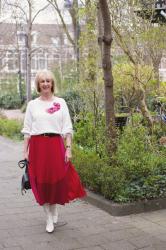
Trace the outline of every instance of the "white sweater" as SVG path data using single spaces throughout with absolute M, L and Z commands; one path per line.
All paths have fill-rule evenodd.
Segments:
M 28 136 L 41 134 L 44 133 L 56 133 L 60 134 L 64 136 L 68 133 L 72 134 L 73 130 L 70 116 L 68 108 L 66 103 L 64 99 L 57 97 L 53 97 L 55 98 L 51 101 L 44 101 L 37 98 L 34 100 L 32 100 L 28 103 L 25 115 L 24 124 L 22 131 L 21 131 L 23 134 Z

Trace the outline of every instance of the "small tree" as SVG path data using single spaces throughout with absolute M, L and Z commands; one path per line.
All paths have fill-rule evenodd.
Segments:
M 29 102 L 30 101 L 32 97 L 31 92 L 31 69 L 32 51 L 33 53 L 32 46 L 32 27 L 35 20 L 39 13 L 46 9 L 49 5 L 49 4 L 46 5 L 42 8 L 36 11 L 36 13 L 33 13 L 34 4 L 34 0 L 26 0 L 25 3 L 26 6 L 22 5 L 25 4 L 22 2 L 20 3 L 16 1 L 15 3 L 8 2 L 7 0 L 6 1 L 6 3 L 9 8 L 9 5 L 12 9 L 13 16 L 15 19 L 16 20 L 21 20 L 23 26 L 25 26 L 25 39 L 27 55 L 26 68 L 26 88 L 27 102 Z
M 144 87 L 140 79 L 140 66 L 145 66 L 145 52 L 142 39 L 140 33 L 145 29 L 145 25 L 147 29 L 149 25 L 145 23 L 136 16 L 134 9 L 135 3 L 131 2 L 130 0 L 126 1 L 124 0 L 120 1 L 110 0 L 110 10 L 113 22 L 112 26 L 115 36 L 115 40 L 118 45 L 123 51 L 130 61 L 134 68 L 134 83 L 135 83 L 134 87 L 140 97 L 139 102 L 140 109 L 142 114 L 146 120 L 151 130 L 153 124 L 153 120 L 149 111 L 147 107 L 146 100 L 146 95 Z
M 102 144 L 105 137 L 101 138 L 101 133 L 98 131 L 101 125 L 101 119 L 103 115 L 104 93 L 103 81 L 101 77 L 102 72 L 98 65 L 99 59 L 99 51 L 96 36 L 96 26 L 97 22 L 96 15 L 97 12 L 96 3 L 94 0 L 85 0 L 85 7 L 82 11 L 82 19 L 86 22 L 82 29 L 79 42 L 80 52 L 80 69 L 79 76 L 80 80 L 77 88 L 85 103 L 84 108 L 85 112 L 84 116 L 87 120 L 90 114 L 92 125 L 92 131 L 91 135 L 95 146 L 95 151 L 99 154 L 101 144 Z M 103 136 L 105 128 L 102 127 L 103 131 Z

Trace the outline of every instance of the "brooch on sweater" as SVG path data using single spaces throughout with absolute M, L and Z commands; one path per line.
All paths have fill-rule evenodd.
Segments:
M 60 104 L 59 103 L 55 103 L 54 101 L 53 106 L 46 110 L 46 112 L 51 114 L 59 110 L 60 108 Z

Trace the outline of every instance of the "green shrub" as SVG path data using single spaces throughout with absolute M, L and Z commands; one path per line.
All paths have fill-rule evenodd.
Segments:
M 163 181 L 166 187 L 166 180 L 165 176 L 166 164 L 164 153 L 165 149 L 163 148 L 159 150 L 157 142 L 151 141 L 151 137 L 150 137 L 146 128 L 142 126 L 137 127 L 133 127 L 127 126 L 124 133 L 119 141 L 118 148 L 117 152 L 115 156 L 119 169 L 121 169 L 123 177 L 123 187 L 116 196 L 115 199 L 116 201 L 121 202 L 132 201 L 142 199 L 149 199 L 157 197 L 166 196 L 165 188 L 163 185 Z
M 105 197 L 113 200 L 117 202 L 130 202 L 145 199 L 151 199 L 161 197 L 166 197 L 166 163 L 165 159 L 166 153 L 166 148 L 159 146 L 155 140 L 151 138 L 146 128 L 141 125 L 137 127 L 127 126 L 119 139 L 117 152 L 114 156 L 114 164 L 110 165 L 107 158 L 100 157 L 92 148 L 74 146 L 73 153 L 73 161 L 78 171 L 85 186 L 91 190 L 101 193 Z
M 131 180 L 136 179 L 142 175 L 146 177 L 154 166 L 155 166 L 155 162 L 154 162 L 156 159 L 151 152 L 150 138 L 148 134 L 148 132 L 143 126 L 137 127 L 133 127 L 127 126 L 121 138 L 120 139 L 116 155 L 117 164 L 122 167 L 128 179 Z
M 22 104 L 21 105 L 21 101 L 20 98 L 18 94 L 8 94 L 4 95 L 1 95 L 0 98 L 0 108 L 9 109 L 16 109 L 20 108 Z
M 100 170 L 100 177 L 99 177 L 101 185 L 101 193 L 104 197 L 108 199 L 115 200 L 117 195 L 118 195 L 121 190 L 122 188 L 123 190 L 123 185 L 125 181 L 124 178 L 123 170 L 116 166 L 109 166 L 103 165 L 101 169 Z
M 20 132 L 22 127 L 22 123 L 19 121 L 12 119 L 11 120 L 0 118 L 0 135 L 10 137 L 8 138 L 17 139 L 22 139 L 23 137 L 21 133 Z
M 91 147 L 91 150 L 94 146 L 93 134 L 95 133 L 93 123 L 93 114 L 88 113 L 85 118 L 83 114 L 80 117 L 80 121 L 78 121 L 75 125 L 75 130 L 76 132 L 74 136 L 74 139 L 77 144 L 88 149 L 88 148 L 90 149 Z
M 75 132 L 74 136 L 74 140 L 77 145 L 79 145 L 84 148 L 84 150 L 96 152 L 101 158 L 106 157 L 106 145 L 106 141 L 105 122 L 105 118 L 103 114 L 100 114 L 100 117 L 96 118 L 92 113 L 80 113 L 80 120 L 74 124 L 74 128 Z
M 123 176 L 124 178 L 122 171 L 117 166 L 111 167 L 109 166 L 107 158 L 102 158 L 102 159 L 93 151 L 89 151 L 82 148 L 74 144 L 73 147 L 73 158 L 72 160 L 77 170 L 78 171 L 82 181 L 84 184 L 88 189 L 101 194 L 105 197 L 109 199 L 114 199 L 121 188 L 123 183 Z
M 99 157 L 95 152 L 91 151 L 84 151 L 82 148 L 75 145 L 73 145 L 73 162 L 77 169 L 81 178 L 81 179 L 85 186 L 92 190 L 96 192 L 100 192 L 101 188 L 100 175 L 100 171 L 104 163 L 103 160 L 99 158 Z
M 65 92 L 61 97 L 64 98 L 67 103 L 70 113 L 72 121 L 75 122 L 78 118 L 79 113 L 82 111 L 83 111 L 85 105 L 83 101 L 78 92 L 70 90 L 70 91 Z

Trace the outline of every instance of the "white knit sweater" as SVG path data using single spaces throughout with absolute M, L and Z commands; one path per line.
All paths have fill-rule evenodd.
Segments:
M 53 97 L 55 98 L 51 101 L 44 101 L 38 98 L 34 100 L 32 100 L 28 103 L 25 115 L 24 124 L 22 131 L 21 131 L 23 134 L 28 136 L 41 134 L 44 133 L 56 133 L 60 134 L 64 136 L 68 133 L 72 134 L 73 130 L 70 116 L 68 108 L 66 103 L 64 99 L 57 97 Z

